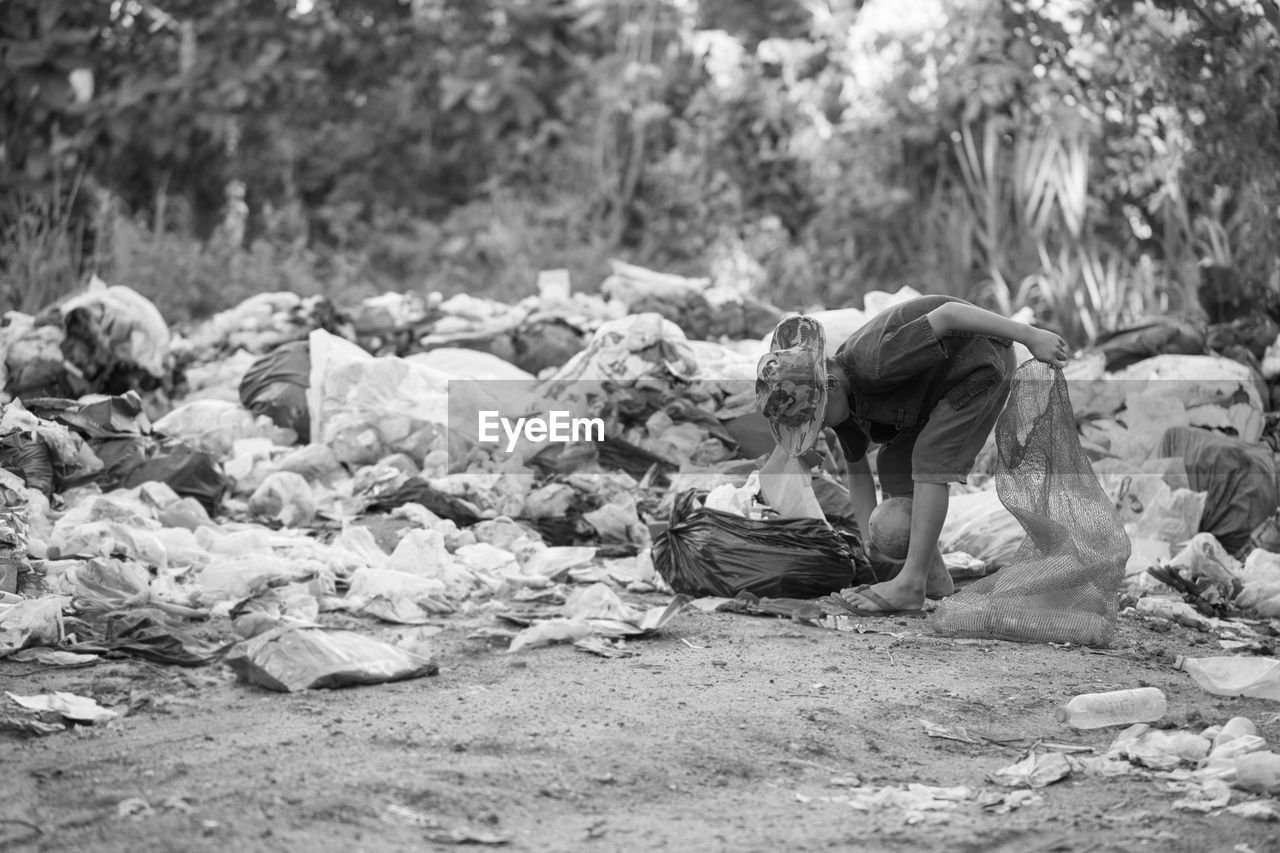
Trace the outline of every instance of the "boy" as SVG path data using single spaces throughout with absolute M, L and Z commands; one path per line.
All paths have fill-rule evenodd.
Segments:
M 1011 340 L 1025 345 L 1033 357 L 1060 370 L 1067 361 L 1067 344 L 1058 334 L 1005 318 L 951 296 L 922 296 L 893 305 L 852 334 L 831 359 L 825 356 L 821 326 L 808 317 L 787 318 L 774 333 L 772 352 L 762 358 L 758 369 L 757 401 L 783 446 L 793 455 L 808 449 L 823 426 L 832 427 L 845 453 L 850 497 L 860 529 L 865 532 L 876 501 L 875 484 L 866 456 L 870 443 L 880 444 L 876 468 L 884 496 L 913 498 L 908 554 L 899 573 L 889 581 L 847 589 L 832 598 L 857 615 L 893 615 L 919 612 L 927 598 L 941 598 L 955 591 L 937 544 L 949 503 L 949 482 L 965 482 L 1005 403 L 1016 364 Z

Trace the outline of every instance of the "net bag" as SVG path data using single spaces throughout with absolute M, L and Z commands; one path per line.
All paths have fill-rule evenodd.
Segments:
M 929 623 L 933 631 L 943 635 L 1031 642 L 1053 642 L 1106 647 L 1115 633 L 1118 594 L 1131 546 L 1119 516 L 1103 490 L 1080 443 L 1064 374 L 1038 361 L 1026 361 L 1015 373 L 1007 405 L 996 424 L 997 461 L 996 490 L 1000 500 L 1026 531 L 1025 539 L 1006 566 L 943 602 Z

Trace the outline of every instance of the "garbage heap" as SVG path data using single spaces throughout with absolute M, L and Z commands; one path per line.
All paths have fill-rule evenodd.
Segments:
M 619 263 L 597 293 L 572 292 L 564 272 L 542 273 L 535 294 L 510 305 L 468 295 L 387 294 L 340 308 L 324 298 L 264 293 L 202 323 L 170 331 L 149 302 L 127 288 L 100 283 L 35 317 L 10 313 L 0 331 L 6 396 L 0 430 L 0 658 L 122 653 L 187 667 L 225 659 L 245 680 L 281 691 L 414 677 L 435 671 L 423 627 L 480 621 L 513 650 L 566 641 L 600 655 L 662 628 L 692 596 L 733 594 L 742 588 L 676 589 L 654 568 L 652 549 L 679 498 L 699 512 L 734 515 L 732 499 L 708 508 L 687 496 L 742 488 L 773 441 L 753 409 L 754 366 L 781 312 L 744 294 Z M 1167 601 L 1169 612 L 1280 617 L 1280 556 L 1272 401 L 1280 381 L 1280 328 L 1233 335 L 1160 318 L 1081 353 L 1069 375 L 1082 440 L 1134 543 L 1126 586 L 1131 600 Z M 996 571 L 1020 545 L 1022 531 L 980 470 L 969 487 L 957 489 L 941 542 L 954 575 L 962 580 Z M 879 310 L 917 293 L 868 294 L 863 308 L 819 312 L 836 343 Z M 813 459 L 813 483 L 829 519 L 851 518 L 832 453 Z M 861 566 L 856 526 L 828 551 Z M 852 565 L 842 565 L 823 580 L 833 591 L 853 581 Z M 746 541 L 770 522 L 745 518 L 734 534 Z M 547 439 L 559 416 L 572 428 L 562 441 Z M 374 636 L 388 624 L 409 629 L 392 640 Z

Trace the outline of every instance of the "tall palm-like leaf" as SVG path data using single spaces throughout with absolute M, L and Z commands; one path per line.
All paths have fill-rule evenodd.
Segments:
M 1061 144 L 1051 126 L 1044 125 L 1031 135 L 1020 137 L 1015 144 L 1013 171 L 1015 204 L 1023 225 L 1036 237 L 1042 237 L 1049 229 L 1054 215 L 1060 181 L 1056 178 Z
M 1002 241 L 1005 224 L 1002 214 L 1004 195 L 999 167 L 999 132 L 993 119 L 987 119 L 979 140 L 970 124 L 962 125 L 956 151 L 962 179 L 975 221 L 974 238 L 979 247 L 986 275 L 990 282 L 991 292 L 1000 310 L 1005 313 L 1011 312 L 1009 289 L 1003 273 L 1004 254 Z

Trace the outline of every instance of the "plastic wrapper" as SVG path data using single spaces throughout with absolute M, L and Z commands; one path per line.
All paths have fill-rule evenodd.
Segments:
M 667 531 L 654 542 L 652 553 L 655 569 L 675 592 L 695 596 L 733 597 L 744 590 L 763 598 L 814 598 L 864 582 L 875 582 L 861 541 L 855 529 L 810 518 L 755 520 L 704 508 L 705 491 L 689 490 L 677 496 Z
M 310 689 L 384 683 L 438 674 L 438 665 L 434 660 L 351 631 L 304 627 L 286 627 L 265 632 L 239 644 L 228 653 L 226 661 L 242 681 L 282 692 L 293 692 Z

